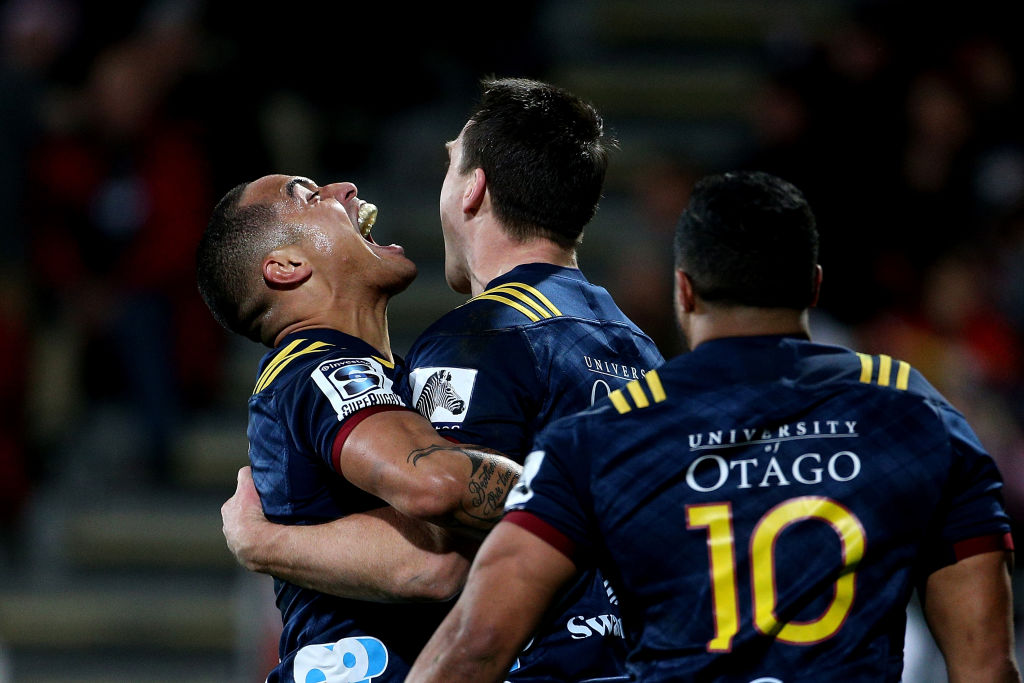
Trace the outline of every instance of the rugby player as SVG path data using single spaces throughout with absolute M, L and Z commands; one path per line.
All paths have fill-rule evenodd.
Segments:
M 817 300 L 821 280 L 814 215 L 798 189 L 761 172 L 711 176 L 698 184 L 676 228 L 676 317 L 691 349 L 587 411 L 558 421 L 539 434 L 501 521 L 485 540 L 474 561 L 464 593 L 416 662 L 408 681 L 500 681 L 559 589 L 583 567 L 600 565 L 619 596 L 629 647 L 628 669 L 637 681 L 804 682 L 900 681 L 907 604 L 916 585 L 930 629 L 944 655 L 951 681 L 1020 681 L 1014 653 L 1009 569 L 1012 546 L 1009 521 L 1000 499 L 1001 475 L 963 417 L 907 362 L 810 341 L 807 311 Z
M 369 218 L 360 225 L 359 210 L 366 207 L 352 182 L 319 186 L 307 178 L 273 174 L 235 188 L 220 201 L 197 249 L 198 288 L 216 319 L 227 328 L 272 348 L 261 361 L 257 382 L 248 404 L 251 472 L 266 516 L 285 525 L 315 525 L 353 513 L 375 511 L 363 525 L 378 534 L 394 533 L 417 552 L 418 573 L 430 570 L 440 576 L 464 573 L 467 559 L 440 529 L 477 539 L 498 519 L 504 498 L 521 469 L 514 462 L 491 452 L 456 445 L 438 435 L 423 416 L 407 407 L 399 393 L 399 369 L 390 348 L 386 312 L 389 298 L 407 288 L 417 270 L 398 245 L 378 245 L 369 236 Z M 280 664 L 271 673 L 268 681 L 359 680 L 400 681 L 442 613 L 437 605 L 387 605 L 326 595 L 297 582 L 275 580 L 275 590 L 284 625 L 280 640 Z M 407 592 L 426 599 L 448 598 L 458 586 L 423 585 L 415 576 L 406 582 L 389 566 L 389 595 Z M 368 583 L 354 597 L 379 598 Z M 400 514 L 407 524 L 388 524 Z
M 481 98 L 457 137 L 446 145 L 450 163 L 441 189 L 440 212 L 445 248 L 445 276 L 450 287 L 472 298 L 444 316 L 416 339 L 406 357 L 409 367 L 409 402 L 426 415 L 441 434 L 456 442 L 481 444 L 522 462 L 538 429 L 560 417 L 584 409 L 664 362 L 654 343 L 622 313 L 604 289 L 589 282 L 577 266 L 576 249 L 600 199 L 612 140 L 605 134 L 602 116 L 587 102 L 552 85 L 522 78 L 483 81 Z M 532 634 L 531 644 L 509 666 L 508 681 L 573 681 L 624 678 L 624 646 L 617 602 L 600 573 L 588 567 L 560 592 L 558 604 Z M 236 495 L 225 506 L 225 533 L 242 564 L 278 576 L 299 576 L 325 592 L 348 595 L 353 577 L 361 577 L 360 558 L 346 549 L 368 543 L 355 515 L 317 530 L 273 528 L 260 516 L 251 487 L 242 477 Z M 402 548 L 385 548 L 382 538 L 372 540 L 383 557 L 406 557 Z

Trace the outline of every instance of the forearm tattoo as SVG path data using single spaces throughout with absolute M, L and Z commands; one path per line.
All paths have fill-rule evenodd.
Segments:
M 453 446 L 435 445 L 410 452 L 407 460 L 415 467 L 420 460 L 441 453 L 449 453 L 460 454 L 469 459 L 472 468 L 466 490 L 460 506 L 461 515 L 456 514 L 455 522 L 460 525 L 467 525 L 477 529 L 489 529 L 501 518 L 506 497 L 518 480 L 518 472 L 507 464 L 508 462 L 500 453 L 477 446 Z

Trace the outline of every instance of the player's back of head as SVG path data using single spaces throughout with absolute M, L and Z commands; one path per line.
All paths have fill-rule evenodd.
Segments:
M 706 302 L 726 305 L 802 309 L 812 304 L 815 298 L 818 237 L 815 218 L 800 189 L 779 178 L 760 171 L 725 173 L 704 178 L 694 186 L 689 205 L 677 222 L 675 238 L 676 267 L 689 275 L 695 292 Z
M 496 215 L 510 234 L 521 240 L 542 236 L 568 248 L 577 245 L 585 226 L 594 216 L 602 191 L 610 150 L 617 143 L 605 134 L 603 118 L 591 104 L 569 92 L 549 84 L 532 80 L 507 78 L 483 81 L 481 97 L 464 129 L 461 174 L 478 167 L 484 169 Z
M 258 203 L 242 205 L 240 201 L 249 183 L 242 183 L 229 190 L 216 205 L 197 250 L 196 260 L 198 288 L 202 297 L 216 320 L 227 329 L 257 341 L 261 340 L 261 321 L 269 309 L 270 303 L 262 284 L 260 264 L 266 254 L 289 239 L 289 227 L 279 221 L 272 206 Z

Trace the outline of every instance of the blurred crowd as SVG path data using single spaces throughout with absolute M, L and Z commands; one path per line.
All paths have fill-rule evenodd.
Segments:
M 999 465 L 1006 483 L 1006 502 L 1018 526 L 1024 519 L 1024 132 L 1024 50 L 1011 32 L 1022 14 L 1009 3 L 975 3 L 969 12 L 949 13 L 917 2 L 860 2 L 819 40 L 783 31 L 767 34 L 758 56 L 766 69 L 762 88 L 751 94 L 747 119 L 750 139 L 729 167 L 764 170 L 791 181 L 805 192 L 819 222 L 824 279 L 821 299 L 812 316 L 812 335 L 872 354 L 883 353 L 912 363 L 965 414 Z M 618 301 L 669 355 L 684 350 L 671 320 L 663 314 L 670 307 L 671 231 L 697 177 L 722 170 L 682 156 L 661 155 L 637 175 L 632 200 L 646 237 L 626 246 L 610 286 Z M 638 270 L 637 261 L 658 266 Z
M 101 11 L 71 0 L 8 0 L 0 6 L 0 223 L 4 246 L 0 260 L 0 523 L 15 523 L 34 489 L 62 465 L 51 454 L 78 433 L 99 404 L 117 403 L 130 409 L 149 447 L 138 476 L 160 482 L 167 472 L 167 445 L 185 417 L 207 409 L 221 395 L 226 341 L 195 292 L 191 257 L 212 205 L 233 183 L 270 170 L 307 168 L 312 175 L 367 163 L 379 133 L 402 108 L 446 96 L 466 109 L 478 77 L 491 73 L 545 78 L 546 55 L 530 27 L 540 3 L 519 3 L 496 37 L 467 31 L 470 19 L 413 9 L 408 29 L 380 38 L 372 22 L 388 19 L 383 9 L 350 22 L 341 14 L 250 22 L 245 4 L 192 2 L 104 3 Z M 916 3 L 853 3 L 850 17 L 821 39 L 765 38 L 766 87 L 750 95 L 749 142 L 741 165 L 778 174 L 804 189 L 820 220 L 825 288 L 812 330 L 867 352 L 889 354 L 913 363 L 967 415 L 1005 474 L 1008 504 L 1017 520 L 1024 520 L 1024 138 L 1020 124 L 1022 57 L 1011 17 L 986 13 L 926 20 Z M 609 284 L 623 306 L 670 354 L 680 351 L 668 309 L 671 300 L 665 268 L 635 269 L 636 254 L 623 249 L 621 274 Z M 638 185 L 635 200 L 657 246 L 648 257 L 663 265 L 671 228 L 697 175 L 712 170 L 681 158 L 652 161 L 649 173 L 661 182 Z M 311 35 L 299 29 L 307 21 L 320 27 Z
M 1004 473 L 1008 506 L 1016 520 L 1024 520 L 1024 232 L 1024 130 L 1021 126 L 1024 53 L 1008 31 L 1016 23 L 1012 3 L 979 3 L 969 11 L 949 15 L 917 3 L 867 3 L 803 58 L 779 66 L 757 107 L 758 144 L 748 163 L 786 177 L 805 190 L 820 222 L 825 283 L 820 308 L 844 330 L 844 342 L 868 353 L 885 353 L 911 362 L 965 413 Z

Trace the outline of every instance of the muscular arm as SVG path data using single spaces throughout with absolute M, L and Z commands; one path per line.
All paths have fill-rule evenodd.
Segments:
M 484 542 L 472 567 L 465 589 L 456 604 L 419 656 L 406 681 L 412 683 L 428 681 L 466 682 L 502 681 L 557 592 L 575 573 L 576 568 L 572 561 L 545 541 L 516 525 L 507 522 L 496 526 Z
M 455 445 L 440 437 L 424 417 L 410 411 L 387 411 L 370 416 L 356 426 L 344 441 L 338 463 L 347 480 L 394 506 L 352 515 L 321 525 L 294 526 L 273 524 L 264 517 L 248 467 L 241 470 L 235 495 L 221 508 L 228 547 L 243 566 L 319 591 L 349 598 L 379 601 L 446 600 L 458 592 L 465 579 L 472 554 L 480 538 L 499 520 L 506 495 L 517 480 L 521 467 L 505 457 L 470 446 Z
M 950 683 L 1007 683 L 1021 681 L 1014 654 L 1014 639 L 1008 553 L 999 551 L 975 555 L 938 570 L 928 577 L 923 598 L 924 612 L 929 627 L 945 659 Z
M 264 515 L 249 467 L 239 470 L 236 492 L 222 507 L 223 531 L 229 548 L 241 565 L 250 570 L 273 575 L 301 586 L 342 597 L 381 602 L 449 600 L 462 588 L 477 542 L 455 537 L 436 526 L 406 517 L 392 508 L 382 508 L 348 516 L 325 524 L 303 526 L 281 525 L 268 521 Z
M 345 441 L 338 461 L 342 474 L 353 484 L 385 501 L 407 516 L 436 524 L 468 537 L 481 538 L 500 519 L 506 497 L 518 478 L 521 467 L 506 457 L 479 447 L 453 444 L 439 435 L 425 418 L 411 411 L 389 411 L 372 415 L 358 424 Z

